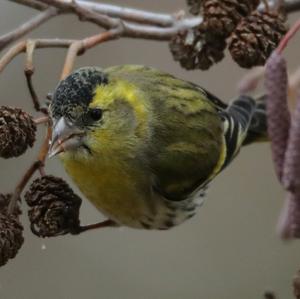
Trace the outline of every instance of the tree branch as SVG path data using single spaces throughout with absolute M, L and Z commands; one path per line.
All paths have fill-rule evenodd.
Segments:
M 124 20 L 145 24 L 150 24 L 165 27 L 172 26 L 175 19 L 173 15 L 146 11 L 138 9 L 123 7 L 115 5 L 93 2 L 94 1 L 78 0 L 78 4 L 82 7 L 86 9 L 93 10 L 94 12 L 104 14 L 116 18 L 120 18 Z M 9 0 L 32 8 L 40 10 L 44 10 L 48 4 L 42 3 L 38 0 Z M 59 1 L 59 4 L 69 4 L 72 2 L 70 1 Z
M 111 17 L 118 18 L 128 21 L 145 24 L 149 24 L 164 27 L 169 27 L 174 25 L 178 21 L 175 14 L 169 14 L 153 12 L 138 9 L 119 6 L 110 4 L 100 3 L 88 0 L 77 0 L 77 3 L 82 7 L 93 11 L 99 13 L 104 14 Z M 8 0 L 16 3 L 31 7 L 35 9 L 43 10 L 48 6 L 44 3 L 42 3 L 38 0 Z M 292 13 L 300 10 L 300 0 L 284 0 L 283 7 L 287 13 Z M 201 23 L 201 18 L 197 17 L 189 17 L 182 20 L 186 25 L 190 24 L 191 26 L 195 26 Z M 277 1 L 273 0 L 268 0 L 270 8 L 276 6 Z M 60 4 L 70 4 L 72 0 L 59 0 Z M 259 9 L 264 11 L 264 5 L 261 5 Z
M 0 50 L 7 46 L 12 42 L 18 39 L 39 26 L 57 14 L 66 13 L 74 13 L 83 21 L 87 21 L 95 24 L 107 30 L 122 26 L 123 27 L 122 34 L 123 37 L 139 38 L 159 40 L 168 40 L 180 30 L 193 27 L 198 25 L 203 21 L 201 16 L 195 17 L 181 18 L 175 14 L 163 14 L 130 8 L 126 8 L 114 5 L 98 3 L 91 1 L 75 0 L 10 0 L 10 1 L 43 11 L 42 13 L 22 25 L 18 28 L 0 38 Z M 286 0 L 283 5 L 286 11 L 289 13 L 300 10 L 300 0 Z M 274 7 L 277 2 L 273 0 L 268 1 L 270 7 Z M 264 5 L 261 5 L 259 9 L 264 11 Z
M 65 12 L 71 12 L 76 14 L 83 21 L 88 21 L 96 24 L 106 29 L 112 29 L 117 27 L 122 26 L 123 28 L 122 36 L 136 38 L 142 38 L 160 40 L 168 40 L 177 32 L 188 27 L 196 25 L 192 22 L 187 23 L 182 20 L 173 18 L 172 26 L 164 28 L 155 26 L 143 25 L 138 24 L 124 21 L 124 20 L 112 18 L 103 14 L 97 13 L 90 9 L 88 9 L 78 1 L 72 0 L 74 1 L 50 0 L 38 0 L 45 4 L 51 5 Z M 202 22 L 202 18 L 200 16 L 197 21 Z
M 29 20 L 12 31 L 0 36 L 0 51 L 6 47 L 6 46 L 22 37 L 33 30 L 41 25 L 46 22 L 53 17 L 59 14 L 59 10 L 53 7 L 50 7 L 36 16 Z
M 4 54 L 0 60 L 0 74 L 4 69 L 15 57 L 21 53 L 26 51 L 27 43 L 33 41 L 35 41 L 35 48 L 68 48 L 71 44 L 75 42 L 77 40 L 63 39 L 36 39 L 38 40 L 34 40 L 22 41 L 17 44 L 11 48 Z
M 40 10 L 42 11 L 48 8 L 48 6 L 44 4 L 38 2 L 38 0 L 8 0 L 11 2 L 16 2 L 14 3 L 20 4 L 25 6 L 30 7 L 34 9 Z
M 123 28 L 122 27 L 118 27 L 90 37 L 74 42 L 69 48 L 68 52 L 66 56 L 65 62 L 61 76 L 61 79 L 63 79 L 71 73 L 77 55 L 81 54 L 85 51 L 97 45 L 106 41 L 115 39 L 119 37 L 122 32 Z
M 284 6 L 283 6 L 284 8 L 287 13 L 291 13 L 296 12 L 300 10 L 300 1 L 296 0 L 287 0 L 285 1 L 284 2 Z

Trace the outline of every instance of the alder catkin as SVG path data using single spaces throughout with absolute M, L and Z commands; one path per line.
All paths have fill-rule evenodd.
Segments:
M 287 94 L 288 82 L 286 61 L 283 56 L 276 51 L 275 50 L 268 60 L 266 66 L 265 81 L 265 85 L 267 96 L 268 133 L 271 143 L 271 148 L 277 176 L 281 182 L 282 179 L 283 167 L 289 134 L 290 122 L 290 115 L 287 103 Z

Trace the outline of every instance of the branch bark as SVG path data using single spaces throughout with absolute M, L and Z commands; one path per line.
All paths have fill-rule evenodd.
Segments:
M 22 37 L 33 30 L 49 20 L 55 16 L 59 14 L 59 10 L 53 7 L 50 7 L 36 16 L 29 20 L 12 31 L 0 36 L 0 51 L 6 47 L 6 46 Z
M 8 0 L 20 4 L 42 11 L 42 13 L 22 25 L 11 32 L 0 37 L 0 51 L 11 43 L 17 40 L 58 14 L 67 13 L 74 13 L 83 21 L 87 21 L 95 24 L 107 30 L 115 28 L 121 25 L 123 26 L 122 36 L 125 37 L 151 39 L 156 40 L 168 40 L 180 30 L 193 27 L 199 25 L 202 21 L 202 16 L 192 17 L 183 17 L 178 14 L 167 14 L 152 12 L 131 8 L 127 8 L 115 5 L 99 3 L 86 0 L 56 0 Z M 291 13 L 300 10 L 300 0 L 286 0 L 282 3 L 287 13 Z M 278 1 L 272 0 L 268 1 L 270 7 L 274 7 Z M 261 5 L 259 9 L 264 10 L 264 5 Z
M 77 0 L 77 2 L 80 6 L 98 13 L 104 14 L 111 17 L 118 18 L 129 21 L 138 23 L 155 25 L 163 27 L 168 27 L 173 25 L 177 20 L 176 13 L 172 14 L 160 13 L 147 11 L 139 9 L 124 7 L 110 4 L 100 3 L 88 0 Z M 35 9 L 43 10 L 48 6 L 44 3 L 42 3 L 38 0 L 8 0 L 10 1 L 25 5 Z M 287 13 L 292 13 L 300 10 L 300 0 L 285 0 L 283 6 Z M 191 17 L 189 18 L 185 18 L 183 22 L 198 24 L 202 21 L 197 17 Z M 278 1 L 273 0 L 269 0 L 269 7 L 274 7 Z M 72 0 L 60 0 L 59 3 L 70 3 Z M 264 10 L 264 4 L 259 8 Z

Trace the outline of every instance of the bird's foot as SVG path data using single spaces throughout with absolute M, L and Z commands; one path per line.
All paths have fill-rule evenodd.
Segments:
M 80 226 L 70 233 L 74 234 L 78 234 L 91 230 L 101 228 L 112 227 L 116 227 L 120 225 L 115 222 L 115 221 L 108 219 L 107 220 L 100 222 L 92 224 L 81 226 Z

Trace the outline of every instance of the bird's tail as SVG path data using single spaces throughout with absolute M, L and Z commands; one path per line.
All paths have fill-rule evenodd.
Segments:
M 266 96 L 262 96 L 256 99 L 243 95 L 232 102 L 222 114 L 224 121 L 224 128 L 226 147 L 227 151 L 224 167 L 228 164 L 239 151 L 241 146 L 249 144 L 254 142 L 265 141 L 267 140 L 267 121 L 265 100 Z
M 255 99 L 255 109 L 250 123 L 246 137 L 243 142 L 243 145 L 247 145 L 252 143 L 255 142 L 264 142 L 269 140 L 267 132 L 267 124 L 266 103 L 266 95 L 263 95 Z

